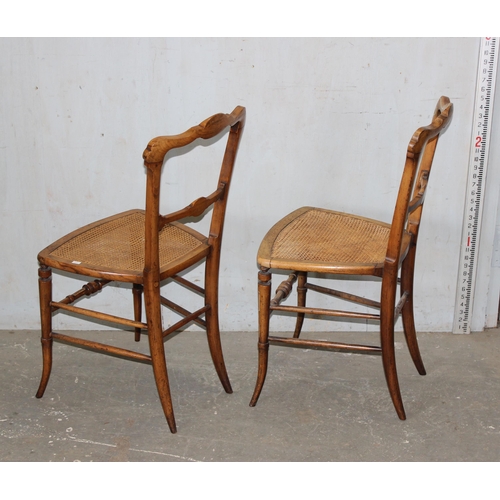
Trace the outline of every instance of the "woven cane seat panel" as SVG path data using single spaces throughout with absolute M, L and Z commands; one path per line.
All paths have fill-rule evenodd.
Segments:
M 383 262 L 386 254 L 390 229 L 388 225 L 371 220 L 331 211 L 315 209 L 311 209 L 300 215 L 284 227 L 277 236 L 271 249 L 271 260 L 322 262 L 336 265 L 349 264 L 377 264 Z
M 136 272 L 144 270 L 145 217 L 143 212 L 134 212 L 121 217 L 106 221 L 75 236 L 51 252 L 50 257 L 64 259 L 72 262 L 76 261 L 87 267 L 110 268 Z M 205 248 L 205 244 L 191 234 L 176 225 L 166 225 L 160 232 L 159 240 L 160 254 L 160 268 L 187 254 L 198 247 Z

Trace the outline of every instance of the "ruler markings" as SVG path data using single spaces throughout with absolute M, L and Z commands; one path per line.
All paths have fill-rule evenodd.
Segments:
M 470 333 L 476 274 L 476 259 L 480 233 L 483 202 L 483 181 L 486 173 L 490 135 L 490 110 L 492 106 L 497 63 L 497 37 L 486 37 L 481 39 L 473 119 L 473 125 L 468 174 L 461 244 L 460 258 L 453 330 L 454 333 Z

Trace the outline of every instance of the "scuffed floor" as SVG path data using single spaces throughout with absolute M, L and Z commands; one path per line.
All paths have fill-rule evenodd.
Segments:
M 41 357 L 38 331 L 0 331 L 0 462 L 63 462 L 67 461 L 146 462 L 343 461 L 397 461 L 411 462 L 498 461 L 500 457 L 500 329 L 465 336 L 440 333 L 418 335 L 428 374 L 421 378 L 413 366 L 402 337 L 398 335 L 397 356 L 401 388 L 408 419 L 403 422 L 396 417 L 386 386 L 380 358 L 373 356 L 271 347 L 268 377 L 256 408 L 248 406 L 255 382 L 257 363 L 256 333 L 223 333 L 223 346 L 234 393 L 229 395 L 224 392 L 215 373 L 203 332 L 183 332 L 165 344 L 178 433 L 170 434 L 159 403 L 150 366 L 94 353 L 58 343 L 54 343 L 54 364 L 50 381 L 43 399 L 34 398 L 41 371 Z M 136 348 L 132 332 L 88 332 L 88 337 L 101 340 L 118 339 L 125 348 Z M 360 339 L 376 339 L 376 334 L 362 333 Z M 334 334 L 336 339 L 351 338 L 353 334 Z M 139 349 L 147 350 L 147 339 L 143 336 Z

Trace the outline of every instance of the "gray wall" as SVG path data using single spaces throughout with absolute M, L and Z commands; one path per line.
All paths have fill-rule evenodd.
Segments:
M 301 205 L 315 205 L 390 221 L 408 141 L 416 128 L 429 122 L 439 95 L 448 95 L 455 104 L 454 121 L 438 146 L 424 217 L 416 273 L 416 321 L 421 331 L 451 331 L 453 319 L 479 42 L 478 38 L 262 38 L 98 39 L 0 38 L 0 149 L 1 251 L 0 329 L 38 328 L 37 252 L 52 241 L 79 226 L 120 211 L 143 206 L 145 177 L 141 154 L 148 141 L 155 136 L 180 132 L 215 113 L 231 111 L 236 105 L 247 106 L 247 122 L 237 162 L 229 203 L 221 270 L 221 324 L 225 330 L 244 331 L 257 329 L 256 274 L 255 255 L 266 230 L 282 216 Z M 475 311 L 475 330 L 485 327 L 485 306 L 498 307 L 498 297 L 488 296 L 498 201 L 498 184 L 489 206 L 491 237 L 483 246 L 485 268 L 480 272 L 478 288 L 482 310 Z M 176 169 L 176 159 L 164 169 L 164 212 L 184 206 L 191 193 L 185 186 L 193 171 Z M 118 288 L 99 295 L 96 304 L 107 305 L 116 298 L 122 302 L 114 312 L 130 315 L 130 294 Z M 309 329 L 372 329 L 370 325 L 310 322 Z M 56 296 L 71 292 L 75 287 L 62 277 L 55 276 Z M 60 314 L 55 321 L 58 328 L 78 328 L 79 322 Z M 371 293 L 374 284 L 355 283 L 349 288 L 358 293 Z M 203 169 L 195 175 L 200 186 L 208 183 L 212 172 Z M 273 329 L 290 329 L 289 318 L 275 319 Z M 193 280 L 201 277 L 199 268 L 192 273 Z

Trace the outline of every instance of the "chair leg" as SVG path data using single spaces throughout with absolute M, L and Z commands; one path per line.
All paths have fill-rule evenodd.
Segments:
M 386 285 L 383 281 L 382 288 L 382 293 L 380 327 L 381 346 L 383 367 L 390 395 L 399 418 L 404 421 L 406 417 L 399 385 L 397 373 L 394 340 L 394 307 L 396 291 L 396 278 Z
M 226 393 L 230 394 L 233 392 L 225 365 L 220 337 L 219 319 L 218 312 L 218 286 L 219 270 L 218 259 L 210 255 L 207 259 L 206 265 L 205 282 L 205 304 L 210 306 L 205 314 L 207 335 L 208 344 L 213 363 L 222 385 Z
M 306 296 L 307 290 L 306 286 L 307 280 L 307 272 L 298 272 L 297 293 L 297 303 L 299 307 L 305 307 L 306 303 Z M 297 313 L 297 317 L 295 329 L 293 337 L 295 338 L 299 338 L 302 328 L 305 316 L 305 313 Z
M 39 294 L 41 321 L 41 338 L 43 362 L 42 375 L 38 390 L 36 394 L 36 398 L 41 398 L 43 395 L 49 380 L 52 366 L 52 346 L 53 342 L 52 335 L 52 312 L 50 304 L 52 300 L 52 272 L 50 268 L 42 265 L 39 269 Z
M 270 302 L 271 294 L 271 273 L 266 269 L 262 269 L 259 273 L 258 289 L 259 297 L 259 318 L 258 365 L 258 372 L 256 384 L 252 398 L 250 402 L 250 406 L 255 406 L 260 395 L 267 373 L 269 345 Z
M 381 325 L 381 335 L 382 357 L 384 371 L 390 395 L 399 418 L 404 421 L 406 417 L 404 408 L 397 375 L 394 342 L 394 327 L 390 325 Z
M 159 282 L 152 284 L 146 284 L 144 291 L 144 298 L 148 328 L 148 336 L 151 356 L 154 376 L 161 404 L 170 429 L 173 434 L 177 432 L 173 409 L 166 362 L 162 331 L 161 312 L 159 293 Z
M 139 284 L 133 284 L 133 292 L 134 314 L 134 321 L 142 321 L 142 300 L 143 286 Z M 141 328 L 135 328 L 135 332 L 134 337 L 136 342 L 140 341 L 141 333 Z
M 417 339 L 414 319 L 413 300 L 413 285 L 415 254 L 415 247 L 412 247 L 402 266 L 401 279 L 401 293 L 408 292 L 408 297 L 404 306 L 401 312 L 405 336 L 410 354 L 419 374 L 426 375 L 426 372 L 420 352 Z

